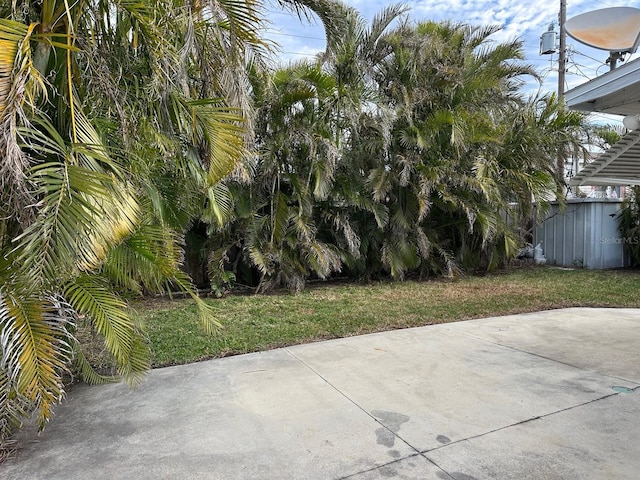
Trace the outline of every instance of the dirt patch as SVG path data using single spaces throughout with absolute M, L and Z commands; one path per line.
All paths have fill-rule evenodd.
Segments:
M 133 300 L 130 304 L 132 309 L 136 311 L 141 312 L 152 310 L 164 310 L 182 307 L 186 304 L 190 304 L 193 300 L 190 298 L 172 298 L 165 296 L 159 296 L 155 297 L 143 297 Z

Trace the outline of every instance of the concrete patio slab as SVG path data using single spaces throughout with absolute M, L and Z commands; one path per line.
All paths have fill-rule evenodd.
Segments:
M 618 380 L 509 348 L 436 327 L 403 330 L 290 348 L 291 352 L 324 379 L 393 431 L 396 423 L 401 430 L 400 436 L 419 452 L 595 400 L 611 394 L 611 385 Z M 638 384 L 627 382 L 632 388 Z
M 637 309 L 577 308 L 564 309 L 518 315 L 519 321 L 514 323 L 512 316 L 494 318 L 447 324 L 447 330 L 455 331 L 545 357 L 564 363 L 633 381 L 640 382 L 640 363 L 637 349 L 626 348 L 631 345 L 640 346 L 640 330 Z
M 633 394 L 614 394 L 600 401 L 567 410 L 533 421 L 471 439 L 424 454 L 457 479 L 492 479 L 517 480 L 570 479 L 593 480 L 638 478 L 640 473 L 638 458 L 640 443 L 640 430 L 635 419 L 640 418 L 640 391 Z M 461 471 L 465 472 L 462 477 L 455 474 Z
M 10 478 L 21 479 L 157 479 L 161 478 L 190 479 L 334 478 L 387 463 L 416 452 L 401 441 L 394 442 L 393 449 L 375 442 L 375 430 L 381 426 L 374 419 L 295 359 L 285 349 L 155 370 L 138 390 L 131 391 L 124 384 L 95 387 L 80 386 L 73 389 L 45 432 L 20 452 L 15 472 Z
M 73 388 L 45 431 L 37 437 L 31 429 L 21 432 L 19 453 L 0 467 L 0 477 L 10 479 L 352 479 L 363 480 L 387 478 L 430 479 L 541 478 L 558 479 L 593 478 L 636 479 L 640 468 L 640 392 L 639 355 L 640 309 L 567 309 L 410 329 L 348 338 L 152 371 L 139 389 L 132 391 L 123 385 Z

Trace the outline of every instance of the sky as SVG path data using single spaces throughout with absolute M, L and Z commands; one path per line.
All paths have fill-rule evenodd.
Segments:
M 558 23 L 560 0 L 408 0 L 401 3 L 410 7 L 408 14 L 410 20 L 449 20 L 476 25 L 500 25 L 502 30 L 490 38 L 496 41 L 503 41 L 518 38 L 524 41 L 526 62 L 534 65 L 544 80 L 542 85 L 532 79 L 525 88 L 533 93 L 540 89 L 542 93 L 557 91 L 558 55 L 539 55 L 540 35 L 547 30 L 551 22 L 555 22 L 555 30 L 559 32 Z M 276 6 L 267 4 L 268 26 L 266 36 L 280 45 L 278 59 L 283 65 L 293 60 L 311 57 L 324 49 L 324 32 L 320 22 L 301 21 Z M 568 61 L 565 86 L 567 90 L 609 71 L 609 66 L 604 63 L 609 55 L 607 51 L 594 49 L 567 37 Z M 586 12 L 605 8 L 622 6 L 640 8 L 640 0 L 630 0 L 624 3 L 618 0 L 566 0 L 567 19 Z M 375 14 L 394 2 L 383 0 L 343 0 L 346 4 L 355 7 L 366 19 L 371 20 Z M 602 116 L 603 123 L 619 123 L 618 117 Z M 626 61 L 637 58 L 640 54 L 627 55 Z

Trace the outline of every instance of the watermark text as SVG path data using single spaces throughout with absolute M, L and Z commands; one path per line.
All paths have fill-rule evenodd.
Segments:
M 600 243 L 602 244 L 609 245 L 613 244 L 634 245 L 638 245 L 640 242 L 640 237 L 610 237 L 600 236 Z

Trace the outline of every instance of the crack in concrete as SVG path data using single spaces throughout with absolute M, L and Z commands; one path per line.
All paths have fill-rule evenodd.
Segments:
M 312 367 L 303 360 L 298 357 L 288 349 L 286 349 L 287 353 L 289 354 L 309 370 L 320 378 L 332 388 L 369 417 L 384 428 L 393 435 L 402 441 L 413 450 L 417 453 L 419 453 L 419 449 L 412 445 L 407 441 L 401 437 L 395 432 L 384 424 L 377 418 L 336 386 L 319 372 Z
M 336 480 L 346 480 L 353 477 L 388 467 L 407 459 L 418 457 L 425 457 L 418 452 L 413 454 L 412 454 L 402 458 L 394 460 L 385 464 L 373 467 L 372 468 L 350 474 L 346 476 L 337 478 Z
M 640 386 L 640 382 L 626 378 L 601 372 L 597 370 L 585 368 L 581 366 L 566 362 L 540 354 L 501 343 L 500 342 L 481 337 L 470 333 L 460 332 L 450 332 L 453 333 L 471 338 L 518 352 L 530 355 L 539 358 L 570 367 L 583 371 L 594 373 L 606 377 L 624 381 Z
M 341 477 L 336 480 L 343 480 L 361 474 L 380 469 L 385 467 L 416 456 L 420 456 L 440 470 L 449 477 L 453 479 L 450 474 L 440 467 L 433 461 L 425 456 L 419 449 L 411 444 L 405 439 L 382 422 L 353 399 L 335 385 L 320 373 L 300 358 L 287 348 L 284 350 L 297 361 L 321 379 L 339 394 L 370 418 L 380 425 L 396 438 L 404 443 L 416 453 L 399 458 L 385 464 L 374 467 L 370 469 L 351 474 L 345 477 Z
M 574 405 L 552 412 L 537 416 L 494 429 L 486 432 L 465 438 L 453 441 L 445 445 L 438 446 L 431 449 L 425 450 L 419 453 L 424 454 L 449 447 L 462 442 L 479 438 L 504 430 L 531 422 L 549 417 L 571 410 L 604 400 L 617 395 L 622 395 L 622 393 L 612 393 L 580 404 Z
M 401 440 L 418 455 L 421 451 L 412 445 L 399 435 L 379 420 L 376 417 L 348 395 L 341 390 L 314 368 L 287 348 L 286 351 L 290 355 L 312 372 L 315 375 L 319 377 L 327 384 L 362 412 L 378 424 L 384 428 L 395 437 Z

